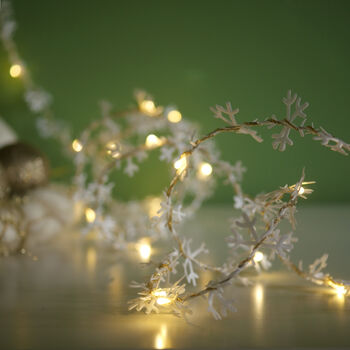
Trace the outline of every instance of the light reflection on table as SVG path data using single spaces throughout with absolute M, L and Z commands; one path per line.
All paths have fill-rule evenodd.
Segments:
M 264 286 L 260 283 L 259 282 L 255 284 L 255 285 L 251 290 L 253 301 L 254 308 L 253 309 L 253 314 L 252 316 L 255 321 L 254 327 L 257 334 L 260 338 L 262 336 L 263 332 L 264 314 L 263 316 L 264 308 Z
M 257 275 L 251 270 L 250 274 L 254 282 L 253 286 L 232 286 L 228 292 L 234 299 L 238 311 L 222 321 L 215 321 L 207 311 L 206 302 L 200 299 L 194 301 L 194 313 L 189 319 L 190 325 L 175 316 L 163 314 L 146 316 L 142 313 L 127 312 L 127 301 L 135 296 L 136 291 L 128 287 L 131 280 L 144 281 L 154 268 L 143 264 L 136 247 L 134 252 L 119 254 L 98 245 L 93 240 L 82 243 L 75 239 L 67 242 L 66 237 L 54 243 L 55 249 L 41 251 L 37 262 L 22 257 L 2 260 L 0 264 L 0 349 L 49 349 L 59 348 L 80 349 L 150 348 L 160 349 L 175 348 L 283 347 L 333 346 L 350 346 L 350 301 L 333 290 L 312 285 L 301 280 L 292 274 L 278 268 L 274 271 Z M 310 241 L 315 240 L 308 224 L 317 217 L 318 226 L 313 228 L 327 249 L 332 250 L 332 244 L 338 245 L 341 239 L 349 244 L 348 230 L 350 226 L 348 216 L 349 208 L 334 211 L 328 210 L 326 216 L 321 209 L 304 209 L 304 232 L 310 232 Z M 190 222 L 186 229 L 188 233 L 195 228 L 204 236 L 208 246 L 215 247 L 217 256 L 222 252 L 217 235 L 213 237 L 212 232 L 223 232 L 222 236 L 227 235 L 227 230 L 224 226 L 229 213 L 222 210 L 213 213 L 216 223 L 205 210 L 197 221 Z M 350 277 L 348 269 L 343 267 L 347 258 L 339 247 L 338 253 L 331 257 L 331 268 Z M 330 238 L 326 223 L 331 217 L 337 224 L 338 239 L 336 244 Z M 199 281 L 203 285 L 215 276 L 211 271 L 203 271 Z M 151 261 L 156 261 L 162 249 L 152 249 Z M 322 254 L 324 250 L 312 252 L 311 261 Z M 70 232 L 68 237 L 75 237 Z M 309 246 L 306 239 L 304 245 Z M 300 255 L 308 255 L 302 251 Z
M 160 328 L 160 329 L 159 333 L 156 334 L 154 344 L 155 349 L 160 349 L 171 348 L 171 344 L 167 334 L 167 326 L 166 324 L 162 324 Z

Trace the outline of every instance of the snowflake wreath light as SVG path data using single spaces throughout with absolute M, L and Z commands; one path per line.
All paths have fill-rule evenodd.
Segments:
M 234 189 L 234 205 L 241 215 L 232 219 L 232 235 L 227 238 L 227 246 L 230 253 L 225 263 L 221 266 L 213 266 L 203 263 L 197 256 L 208 251 L 203 243 L 197 250 L 190 247 L 191 241 L 181 237 L 177 229 L 177 225 L 181 218 L 178 211 L 180 201 L 177 197 L 176 186 L 186 179 L 191 170 L 192 159 L 204 143 L 222 133 L 232 133 L 249 135 L 258 142 L 263 141 L 254 128 L 259 127 L 281 127 L 280 133 L 272 135 L 274 148 L 284 152 L 287 145 L 293 145 L 290 135 L 290 131 L 296 131 L 302 136 L 309 134 L 323 145 L 346 156 L 350 148 L 350 144 L 332 136 L 322 128 L 316 128 L 312 125 L 305 125 L 307 117 L 305 113 L 308 103 L 302 103 L 299 96 L 289 91 L 283 101 L 286 107 L 286 116 L 280 120 L 273 116 L 265 120 L 240 123 L 236 120 L 239 109 L 232 109 L 230 102 L 224 107 L 218 105 L 211 109 L 215 117 L 224 121 L 228 126 L 216 129 L 203 137 L 191 142 L 189 147 L 178 159 L 183 162 L 183 167 L 176 172 L 165 194 L 159 219 L 167 233 L 172 236 L 176 245 L 173 250 L 159 265 L 146 283 L 133 283 L 131 287 L 140 288 L 139 297 L 130 301 L 130 310 L 135 309 L 139 311 L 145 309 L 146 313 L 159 312 L 161 308 L 185 317 L 190 310 L 189 305 L 191 300 L 200 296 L 206 296 L 209 310 L 215 319 L 219 319 L 235 309 L 231 299 L 227 299 L 223 290 L 235 281 L 249 283 L 248 277 L 241 277 L 241 273 L 253 264 L 257 270 L 269 268 L 273 259 L 277 257 L 290 269 L 305 279 L 319 285 L 327 286 L 334 289 L 340 294 L 350 295 L 350 283 L 342 280 L 337 280 L 323 271 L 327 264 L 327 254 L 316 260 L 307 269 L 303 269 L 302 262 L 297 265 L 292 262 L 289 255 L 298 239 L 293 236 L 296 225 L 295 216 L 297 202 L 299 197 L 306 198 L 313 191 L 306 186 L 313 184 L 313 181 L 305 181 L 304 169 L 301 177 L 293 186 L 286 185 L 270 193 L 262 194 L 252 198 L 243 192 L 240 182 L 241 169 L 231 168 L 225 163 L 210 159 L 218 176 L 223 177 Z M 190 286 L 196 287 L 200 270 L 210 270 L 221 275 L 217 280 L 212 280 L 197 290 L 186 293 Z M 282 232 L 279 227 L 280 223 L 286 220 L 290 223 L 291 231 L 286 233 Z M 174 284 L 170 282 L 171 274 L 178 278 Z M 181 263 L 182 269 L 180 274 L 176 268 Z M 297 118 L 302 121 L 297 123 Z

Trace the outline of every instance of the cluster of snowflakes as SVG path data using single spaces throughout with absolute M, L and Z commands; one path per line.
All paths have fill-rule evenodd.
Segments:
M 328 274 L 323 272 L 328 256 L 324 255 L 313 263 L 304 271 L 301 260 L 297 266 L 290 260 L 290 254 L 297 240 L 294 234 L 296 223 L 295 219 L 296 205 L 299 198 L 306 198 L 313 190 L 304 186 L 314 183 L 304 181 L 304 171 L 299 181 L 293 185 L 285 185 L 270 193 L 260 194 L 253 198 L 244 193 L 241 186 L 242 174 L 245 170 L 239 161 L 234 167 L 220 160 L 213 161 L 216 176 L 223 177 L 225 182 L 230 184 L 235 192 L 234 199 L 235 216 L 232 220 L 231 228 L 232 234 L 226 239 L 228 251 L 226 262 L 220 266 L 211 266 L 199 260 L 198 255 L 209 252 L 202 242 L 197 250 L 190 247 L 191 240 L 181 237 L 177 231 L 177 224 L 182 217 L 178 213 L 181 203 L 172 184 L 186 180 L 191 169 L 184 169 L 182 174 L 177 174 L 165 195 L 159 220 L 163 221 L 162 225 L 173 237 L 177 247 L 164 261 L 151 277 L 148 283 L 132 285 L 141 288 L 140 297 L 131 301 L 130 309 L 160 312 L 155 291 L 163 290 L 166 296 L 168 290 L 172 290 L 172 296 L 162 308 L 178 314 L 180 302 L 189 313 L 189 301 L 199 296 L 206 296 L 209 311 L 215 319 L 219 319 L 227 314 L 227 312 L 236 310 L 230 293 L 225 293 L 225 287 L 235 282 L 249 284 L 249 279 L 240 273 L 249 268 L 254 268 L 259 272 L 270 268 L 276 256 L 282 260 L 286 266 L 302 277 L 312 282 L 339 290 L 345 295 L 350 295 L 350 283 L 340 280 L 335 280 Z M 202 147 L 202 143 L 222 132 L 230 132 L 250 135 L 260 143 L 260 138 L 252 127 L 263 126 L 270 128 L 277 125 L 283 126 L 280 134 L 273 135 L 273 148 L 283 151 L 287 145 L 293 144 L 289 134 L 293 130 L 298 131 L 300 135 L 313 134 L 315 141 L 329 136 L 324 130 L 305 126 L 306 118 L 305 110 L 308 104 L 301 104 L 301 98 L 289 91 L 283 102 L 286 107 L 286 117 L 279 122 L 275 116 L 262 122 L 256 120 L 250 123 L 238 124 L 236 120 L 238 109 L 233 109 L 229 103 L 225 107 L 219 106 L 212 109 L 215 117 L 222 120 L 230 126 L 215 131 L 193 142 L 183 154 L 189 162 Z M 219 278 L 210 281 L 205 285 L 196 290 L 199 275 L 202 270 L 210 270 L 219 274 Z M 349 144 L 332 137 L 334 145 L 330 148 L 343 154 L 349 149 Z M 179 283 L 171 284 L 170 275 L 175 275 L 175 279 L 188 282 L 181 286 L 181 294 L 175 295 L 173 289 Z M 278 226 L 283 221 L 289 221 L 290 230 L 284 233 Z M 177 264 L 182 263 L 182 270 L 176 269 L 168 263 L 175 255 Z M 297 127 L 293 122 L 298 117 L 302 117 L 302 124 Z M 321 143 L 329 148 L 329 141 Z M 185 289 L 191 291 L 186 293 Z
M 102 103 L 102 119 L 93 121 L 90 126 L 86 128 L 78 139 L 82 149 L 74 154 L 74 161 L 76 172 L 73 182 L 75 186 L 74 201 L 83 203 L 85 207 L 92 208 L 97 216 L 94 221 L 88 223 L 84 233 L 95 229 L 116 248 L 124 248 L 129 243 L 146 236 L 159 237 L 164 237 L 164 230 L 156 214 L 151 222 L 147 210 L 147 200 L 126 202 L 119 201 L 112 194 L 114 183 L 110 180 L 110 176 L 113 171 L 123 171 L 126 176 L 132 177 L 140 168 L 140 164 L 148 158 L 150 152 L 158 149 L 160 161 L 169 162 L 169 168 L 173 168 L 173 159 L 183 152 L 187 148 L 189 138 L 198 133 L 196 127 L 185 119 L 175 124 L 168 121 L 167 115 L 174 107 L 165 108 L 158 106 L 150 111 L 142 111 L 142 101 L 153 101 L 152 97 L 139 90 L 136 94 L 137 107 L 128 111 L 114 112 L 110 104 Z M 178 216 L 182 219 L 185 215 L 189 217 L 212 192 L 214 180 L 197 181 L 195 172 L 179 190 L 183 199 L 192 198 L 188 204 L 174 213 L 174 220 Z M 215 154 L 213 143 L 209 143 L 195 158 L 194 166 L 198 168 L 207 152 Z M 147 146 L 147 136 L 156 132 L 159 144 Z M 162 202 L 163 206 L 169 205 Z

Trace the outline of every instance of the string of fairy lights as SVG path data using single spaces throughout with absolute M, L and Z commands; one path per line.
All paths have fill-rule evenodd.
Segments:
M 152 251 L 150 241 L 146 238 L 141 238 L 136 245 L 141 260 L 146 262 L 150 259 Z M 153 100 L 142 100 L 139 106 L 141 111 L 152 117 L 158 116 L 160 111 L 156 106 Z M 162 137 L 160 138 L 154 134 L 149 134 L 145 140 L 145 148 L 150 150 L 160 147 L 166 143 L 166 138 Z M 212 165 L 207 162 L 202 162 L 197 169 L 197 178 L 201 180 L 206 180 L 212 174 L 213 170 Z M 157 305 L 169 305 L 172 301 L 167 295 L 166 290 L 162 289 L 153 290 L 153 295 L 157 297 Z M 117 144 L 113 142 L 109 142 L 106 146 L 107 152 L 113 159 L 118 159 L 122 154 Z M 24 68 L 21 64 L 15 63 L 10 66 L 9 71 L 9 75 L 15 79 L 20 78 L 24 72 Z M 187 167 L 187 157 L 182 155 L 173 164 L 174 169 L 180 174 L 184 173 Z M 334 289 L 339 296 L 344 295 L 348 293 L 348 289 L 345 285 L 337 283 L 330 279 L 327 284 Z M 179 123 L 182 119 L 182 113 L 175 109 L 167 113 L 167 118 L 170 123 Z M 96 218 L 96 212 L 91 208 L 85 208 L 85 218 L 88 223 L 94 222 Z M 74 139 L 71 146 L 73 151 L 78 153 L 83 150 L 83 145 L 78 139 Z M 264 258 L 264 254 L 260 251 L 256 251 L 253 258 L 255 263 L 261 262 Z M 151 218 L 155 215 L 160 206 L 160 198 L 155 198 L 156 204 L 152 206 Z M 302 185 L 299 190 L 299 195 L 303 195 L 305 190 Z
M 131 301 L 130 310 L 135 308 L 139 311 L 145 308 L 147 313 L 154 311 L 159 312 L 153 305 L 154 301 L 161 306 L 171 307 L 173 312 L 181 312 L 178 305 L 190 299 L 208 294 L 209 306 L 215 318 L 221 318 L 220 314 L 213 308 L 213 304 L 210 296 L 214 292 L 219 292 L 222 297 L 220 289 L 228 284 L 230 280 L 238 275 L 246 267 L 263 261 L 265 257 L 262 251 L 258 250 L 269 237 L 272 236 L 277 225 L 284 217 L 288 208 L 295 207 L 298 196 L 306 199 L 305 195 L 309 194 L 313 191 L 303 186 L 315 183 L 312 181 L 304 181 L 304 174 L 297 184 L 287 187 L 287 192 L 290 193 L 290 200 L 279 209 L 278 214 L 267 227 L 266 233 L 262 235 L 260 239 L 255 242 L 248 256 L 238 263 L 236 268 L 228 274 L 226 273 L 222 279 L 218 281 L 212 281 L 203 289 L 185 296 L 179 296 L 184 293 L 184 288 L 175 294 L 171 288 L 159 288 L 164 275 L 170 275 L 172 267 L 171 264 L 167 259 L 162 263 L 163 269 L 162 273 L 158 268 L 146 284 L 137 286 L 143 289 L 140 293 L 140 297 Z M 339 280 L 335 281 L 329 274 L 324 274 L 319 271 L 312 273 L 304 272 L 300 266 L 298 267 L 291 262 L 286 256 L 279 254 L 280 259 L 300 276 L 317 284 L 326 286 L 332 288 L 340 298 L 349 294 L 350 288 L 349 282 Z M 192 143 L 192 148 L 182 154 L 179 158 L 175 167 L 177 171 L 175 176 L 171 182 L 167 191 L 168 198 L 171 198 L 175 187 L 179 179 L 183 179 L 183 175 L 186 173 L 190 158 L 198 145 L 221 132 L 226 132 L 228 129 L 216 129 L 214 133 L 211 133 Z M 174 231 L 173 214 L 173 210 L 171 207 L 167 216 L 167 225 L 169 230 L 178 244 L 178 255 L 182 255 L 187 261 L 191 260 L 200 266 L 202 264 L 193 259 L 184 252 L 184 243 Z M 313 265 L 320 266 L 318 270 L 324 269 L 327 256 L 323 256 L 321 259 L 317 259 Z M 277 192 L 279 200 L 286 193 L 282 189 Z M 237 132 L 240 128 L 239 125 L 231 131 Z M 272 203 L 265 203 L 265 210 Z M 291 221 L 292 225 L 295 225 L 294 217 Z M 206 269 L 218 269 L 206 266 Z
M 305 124 L 307 103 L 302 103 L 300 97 L 290 91 L 283 100 L 286 107 L 286 116 L 280 120 L 273 116 L 264 120 L 238 123 L 237 118 L 238 109 L 233 110 L 230 104 L 213 108 L 214 117 L 225 122 L 226 126 L 218 128 L 202 137 L 197 137 L 198 131 L 193 125 L 184 119 L 181 112 L 173 106 L 164 107 L 156 104 L 152 97 L 142 91 L 135 94 L 136 108 L 115 112 L 110 105 L 102 104 L 101 109 L 102 118 L 94 121 L 76 138 L 71 137 L 69 131 L 62 133 L 51 107 L 52 100 L 49 94 L 36 86 L 20 56 L 13 38 L 15 26 L 9 4 L 5 1 L 5 10 L 1 13 L 2 28 L 1 37 L 11 63 L 8 74 L 15 79 L 23 78 L 29 108 L 41 118 L 40 125 L 42 133 L 58 139 L 72 157 L 76 171 L 73 181 L 75 192 L 75 204 L 81 206 L 83 219 L 88 231 L 100 232 L 103 239 L 117 248 L 131 245 L 137 251 L 142 262 L 149 262 L 153 252 L 153 242 L 162 237 L 172 237 L 174 243 L 172 252 L 164 257 L 148 281 L 133 286 L 141 289 L 138 297 L 130 302 L 130 309 L 160 312 L 157 306 L 186 317 L 189 302 L 198 296 L 206 296 L 209 310 L 215 318 L 222 318 L 221 309 L 233 310 L 229 301 L 224 298 L 222 290 L 234 280 L 243 281 L 242 272 L 249 268 L 267 268 L 271 265 L 272 257 L 277 256 L 291 270 L 301 277 L 316 284 L 331 287 L 339 296 L 349 296 L 350 285 L 347 281 L 337 280 L 322 271 L 326 266 L 327 255 L 319 258 L 306 270 L 291 261 L 289 255 L 295 241 L 290 234 L 282 235 L 277 227 L 282 220 L 289 221 L 294 231 L 295 225 L 294 213 L 299 198 L 306 198 L 312 191 L 308 186 L 315 182 L 304 180 L 304 173 L 296 184 L 282 187 L 269 193 L 252 197 L 244 193 L 241 184 L 241 178 L 244 170 L 239 162 L 234 166 L 220 159 L 211 139 L 223 133 L 244 134 L 261 143 L 261 139 L 255 128 L 281 128 L 281 133 L 273 135 L 273 148 L 283 151 L 287 145 L 291 145 L 290 132 L 294 131 L 301 136 L 310 135 L 324 146 L 345 155 L 350 151 L 350 145 L 320 128 Z M 203 243 L 196 251 L 190 247 L 190 241 L 181 235 L 181 224 L 185 216 L 193 214 L 212 193 L 215 183 L 214 178 L 220 178 L 231 186 L 234 193 L 235 207 L 240 215 L 234 219 L 233 234 L 228 245 L 236 255 L 229 257 L 223 266 L 210 266 L 196 256 L 209 252 Z M 110 172 L 122 169 L 130 178 L 138 169 L 138 165 L 154 150 L 160 151 L 160 159 L 169 163 L 173 173 L 168 186 L 162 197 L 154 196 L 137 203 L 123 203 L 113 198 L 111 191 L 114 184 L 109 180 Z M 219 278 L 197 288 L 198 271 L 212 271 L 220 274 Z M 184 268 L 176 282 L 170 282 L 170 278 L 180 263 Z M 92 179 L 88 181 L 87 169 L 90 165 L 93 169 L 90 174 Z M 235 250 L 244 245 L 244 253 L 239 255 Z M 190 204 L 184 205 L 190 193 L 193 197 Z M 263 231 L 258 233 L 257 219 Z M 124 125 L 118 124 L 116 119 L 125 121 Z M 136 142 L 129 141 L 134 137 L 138 138 Z M 243 240 L 243 232 L 249 237 Z M 215 303 L 221 303 L 219 308 Z

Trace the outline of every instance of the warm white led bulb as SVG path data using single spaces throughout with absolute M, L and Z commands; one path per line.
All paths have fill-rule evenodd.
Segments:
M 157 298 L 157 303 L 160 305 L 165 305 L 171 303 L 171 299 L 166 297 L 161 297 Z
M 254 258 L 253 258 L 256 263 L 261 262 L 264 258 L 264 254 L 262 252 L 258 251 L 257 251 L 254 256 Z
M 96 217 L 96 212 L 91 208 L 86 208 L 85 213 L 85 217 L 87 222 L 92 223 L 95 221 Z
M 79 152 L 82 151 L 83 147 L 82 143 L 77 139 L 75 139 L 72 143 L 72 148 L 75 152 Z
M 165 290 L 156 290 L 152 293 L 156 296 L 159 297 L 166 297 L 166 295 L 167 295 Z
M 108 154 L 112 157 L 116 159 L 117 159 L 121 156 L 121 152 L 122 148 L 119 142 L 117 141 L 111 141 L 106 144 L 107 154 Z
M 171 110 L 167 115 L 168 121 L 172 123 L 177 123 L 181 121 L 182 119 L 182 117 L 181 113 L 177 110 Z
M 143 100 L 140 104 L 140 110 L 145 113 L 151 115 L 155 113 L 156 112 L 156 108 L 155 103 L 151 100 Z
M 161 289 L 157 289 L 152 292 L 154 296 L 158 297 L 157 298 L 156 300 L 159 305 L 165 305 L 171 303 L 172 299 L 167 296 L 167 294 L 166 290 Z
M 210 164 L 206 162 L 202 162 L 199 166 L 197 173 L 197 177 L 202 180 L 204 180 L 208 178 L 212 173 L 212 169 L 213 171 L 211 164 Z
M 150 149 L 158 147 L 162 145 L 162 140 L 160 138 L 153 134 L 151 134 L 147 136 L 145 143 L 146 147 Z
M 175 161 L 173 166 L 177 171 L 179 174 L 183 172 L 186 169 L 187 165 L 187 158 L 186 156 L 182 156 L 177 160 Z
M 336 292 L 338 296 L 342 296 L 346 294 L 346 292 L 347 292 L 345 287 L 341 285 L 337 286 L 339 285 L 337 285 L 334 287 Z
M 12 78 L 18 78 L 22 73 L 22 69 L 21 65 L 17 64 L 15 64 L 10 67 L 9 73 Z
M 147 262 L 149 259 L 151 255 L 151 246 L 148 241 L 149 240 L 143 239 L 137 244 L 137 247 L 140 257 L 142 261 Z

